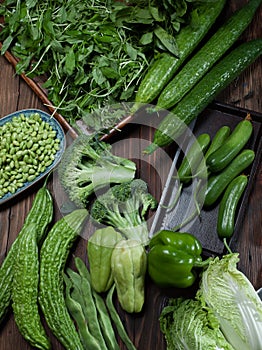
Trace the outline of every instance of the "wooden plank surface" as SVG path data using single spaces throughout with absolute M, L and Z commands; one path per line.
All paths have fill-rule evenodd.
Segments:
M 240 256 L 239 269 L 244 272 L 256 288 L 262 287 L 262 241 L 261 237 L 262 227 L 262 203 L 261 199 L 262 189 L 262 167 L 260 162 L 252 188 L 247 209 L 239 235 L 237 246 Z M 191 290 L 184 291 L 178 290 L 167 291 L 159 289 L 147 280 L 145 308 L 142 313 L 135 315 L 128 315 L 119 309 L 123 321 L 130 336 L 134 342 L 138 350 L 155 349 L 165 349 L 165 343 L 159 329 L 158 318 L 167 296 L 190 295 Z M 25 108 L 39 108 L 48 111 L 41 101 L 22 79 L 15 75 L 13 68 L 4 57 L 0 57 L 0 118 L 17 110 Z M 253 64 L 237 79 L 217 97 L 218 101 L 261 112 L 262 108 L 262 72 L 261 57 Z M 30 209 L 35 193 L 42 183 L 39 183 L 33 191 L 0 208 L 0 264 L 1 264 L 12 243 L 21 229 L 24 219 Z M 156 156 L 152 156 L 150 162 L 143 159 L 136 160 L 139 167 L 138 175 L 149 182 L 150 191 L 159 199 L 161 194 L 161 188 L 159 184 L 168 173 L 168 166 Z M 0 327 L 0 350 L 28 350 L 32 349 L 18 332 L 11 312 Z M 132 157 L 133 148 L 137 138 L 152 138 L 152 130 L 143 128 L 130 128 L 123 136 L 129 139 L 120 150 L 128 157 Z M 261 6 L 252 23 L 238 41 L 248 40 L 262 36 L 261 28 L 262 14 Z M 241 0 L 229 0 L 222 16 L 227 16 L 247 1 Z M 80 239 L 73 253 L 85 259 L 86 240 Z M 53 349 L 62 350 L 63 348 L 47 329 L 52 341 Z M 157 163 L 161 170 L 161 174 L 154 173 L 154 167 Z M 49 181 L 48 187 L 54 193 L 53 181 Z M 55 220 L 62 216 L 56 207 Z M 125 349 L 120 340 L 121 349 Z

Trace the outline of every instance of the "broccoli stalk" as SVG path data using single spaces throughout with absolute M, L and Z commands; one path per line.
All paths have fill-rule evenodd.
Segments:
M 149 239 L 147 223 L 145 217 L 146 214 L 149 209 L 155 209 L 157 205 L 157 201 L 148 191 L 147 185 L 142 179 L 134 179 L 127 183 L 123 183 L 112 187 L 96 199 L 91 208 L 91 216 L 93 220 L 99 223 L 109 225 L 120 231 L 126 239 L 135 239 L 140 241 L 146 245 Z
M 82 135 L 75 140 L 66 150 L 64 153 L 58 168 L 58 174 L 60 182 L 68 194 L 71 201 L 73 201 L 77 206 L 82 207 L 87 205 L 89 198 L 95 191 L 111 184 L 120 184 L 131 180 L 135 177 L 136 166 L 134 162 L 128 159 L 111 154 L 111 145 L 105 142 L 99 141 L 90 136 Z

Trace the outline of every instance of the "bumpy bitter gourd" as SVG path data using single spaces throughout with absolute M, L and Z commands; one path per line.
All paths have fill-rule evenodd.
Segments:
M 79 235 L 82 229 L 88 214 L 87 210 L 83 209 L 77 209 L 56 222 L 48 234 L 42 246 L 40 253 L 40 273 L 39 296 L 39 303 L 47 323 L 52 332 L 67 350 L 84 350 L 73 322 L 68 311 L 65 300 L 63 278 L 65 265 L 71 248 L 76 239 Z
M 20 241 L 17 258 L 14 267 L 14 273 L 12 293 L 12 305 L 16 324 L 21 334 L 32 346 L 43 350 L 47 350 L 51 349 L 51 345 L 41 321 L 39 312 L 38 299 L 39 269 L 39 255 L 37 241 L 36 237 L 37 233 L 37 224 L 31 222 Z
M 14 272 L 13 270 L 13 266 L 17 256 L 19 245 L 20 240 L 23 236 L 26 231 L 28 226 L 32 223 L 36 223 L 38 225 L 37 234 L 37 239 L 39 243 L 44 237 L 46 233 L 47 228 L 51 222 L 53 218 L 53 200 L 51 195 L 45 183 L 43 187 L 38 190 L 35 197 L 31 208 L 26 218 L 22 228 L 18 236 L 12 245 L 0 269 L 0 323 L 2 322 L 6 314 L 11 303 L 12 285 Z

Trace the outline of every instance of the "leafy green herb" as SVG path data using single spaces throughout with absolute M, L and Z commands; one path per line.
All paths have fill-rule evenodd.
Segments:
M 159 51 L 168 51 L 175 55 L 179 55 L 175 39 L 175 35 L 187 20 L 187 15 L 191 6 L 196 6 L 192 0 L 170 1 L 144 0 L 120 2 L 111 0 L 85 1 L 80 0 L 56 1 L 47 0 L 39 2 L 35 0 L 6 0 L 1 4 L 0 15 L 4 16 L 4 22 L 0 35 L 0 39 L 3 43 L 1 53 L 10 50 L 19 60 L 17 67 L 17 74 L 25 72 L 30 78 L 42 77 L 45 82 L 43 86 L 48 92 L 48 98 L 58 110 L 72 125 L 78 118 L 84 118 L 88 127 L 96 131 L 114 126 L 116 121 L 116 114 L 108 116 L 108 105 L 125 102 L 133 101 L 136 87 L 146 71 L 148 66 Z

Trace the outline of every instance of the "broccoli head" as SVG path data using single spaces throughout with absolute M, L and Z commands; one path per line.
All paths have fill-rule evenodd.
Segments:
M 103 141 L 99 141 L 92 136 L 81 135 L 65 150 L 58 168 L 58 176 L 61 183 L 67 193 L 68 193 L 70 200 L 80 207 L 85 207 L 89 201 L 89 198 L 95 191 L 111 184 L 120 184 L 126 182 L 128 182 L 134 178 L 136 170 L 136 166 L 134 162 L 128 159 L 113 155 L 111 149 L 111 145 Z
M 148 192 L 147 183 L 140 179 L 133 179 L 131 181 L 112 186 L 109 190 L 97 197 L 91 208 L 91 216 L 93 220 L 99 223 L 109 225 L 120 231 L 126 238 L 139 240 L 145 245 L 148 241 L 148 229 L 146 221 L 146 214 L 149 209 L 155 209 L 157 205 L 156 199 Z

